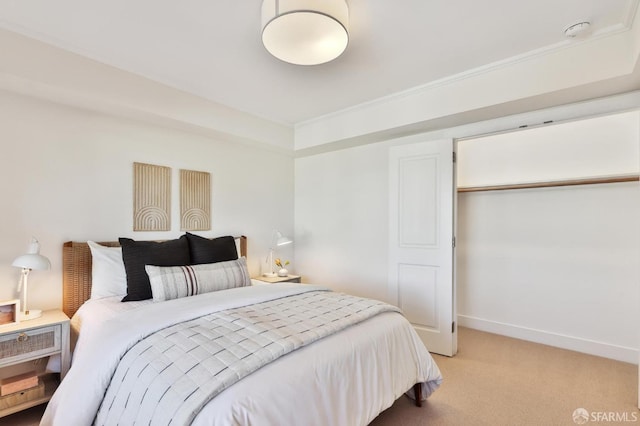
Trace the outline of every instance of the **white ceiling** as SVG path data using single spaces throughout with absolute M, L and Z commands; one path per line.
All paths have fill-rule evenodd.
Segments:
M 566 40 L 562 30 L 569 25 L 586 20 L 592 23 L 589 38 L 628 29 L 639 0 L 539 0 L 526 2 L 510 0 L 399 0 L 348 0 L 350 11 L 350 41 L 346 52 L 333 63 L 309 67 L 286 64 L 270 56 L 261 45 L 260 0 L 193 0 L 182 2 L 163 0 L 115 0 L 96 2 L 81 0 L 3 0 L 0 4 L 0 27 L 16 32 L 234 108 L 281 123 L 294 124 L 497 62 L 513 60 L 541 49 L 558 49 L 584 40 Z

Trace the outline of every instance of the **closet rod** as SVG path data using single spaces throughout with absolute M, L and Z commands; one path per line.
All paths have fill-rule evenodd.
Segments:
M 640 175 L 623 175 L 617 176 L 600 177 L 579 179 L 541 182 L 487 186 L 467 187 L 458 187 L 457 190 L 459 193 L 464 192 L 472 192 L 489 191 L 504 190 L 519 189 L 540 188 L 565 186 L 586 185 L 610 183 L 629 182 L 640 181 Z

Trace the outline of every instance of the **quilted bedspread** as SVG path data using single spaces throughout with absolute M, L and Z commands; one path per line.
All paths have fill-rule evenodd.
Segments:
M 95 424 L 191 424 L 205 425 L 222 424 L 306 424 L 319 426 L 329 424 L 366 424 L 416 383 L 422 383 L 425 398 L 440 385 L 442 378 L 436 365 L 408 321 L 392 306 L 381 302 L 334 293 L 322 285 L 274 284 L 267 286 L 244 287 L 138 306 L 121 312 L 114 308 L 94 310 L 103 299 L 86 303 L 83 318 L 87 318 L 74 351 L 71 368 L 49 402 L 41 422 L 42 426 L 81 426 Z M 298 404 L 308 407 L 301 411 Z
M 228 387 L 264 365 L 294 350 L 382 312 L 399 310 L 395 307 L 379 301 L 324 291 L 315 291 L 214 313 L 169 327 L 152 334 L 132 347 L 122 359 L 114 375 L 98 414 L 96 424 L 131 424 L 178 425 L 189 424 L 207 402 Z

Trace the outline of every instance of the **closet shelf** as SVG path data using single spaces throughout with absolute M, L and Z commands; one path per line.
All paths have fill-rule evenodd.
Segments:
M 540 182 L 536 182 L 516 184 L 495 185 L 468 187 L 458 187 L 456 191 L 460 193 L 467 192 L 494 191 L 501 190 L 521 189 L 540 188 L 565 186 L 588 185 L 610 183 L 614 183 L 640 181 L 640 176 L 636 174 L 632 175 L 627 175 L 611 176 L 564 180 Z

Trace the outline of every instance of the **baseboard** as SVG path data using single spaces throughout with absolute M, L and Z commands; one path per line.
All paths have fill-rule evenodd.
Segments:
M 610 344 L 546 331 L 534 329 L 488 320 L 464 315 L 458 315 L 458 324 L 464 327 L 520 339 L 588 354 L 603 357 L 634 364 L 638 364 L 639 358 L 639 353 L 637 349 Z

